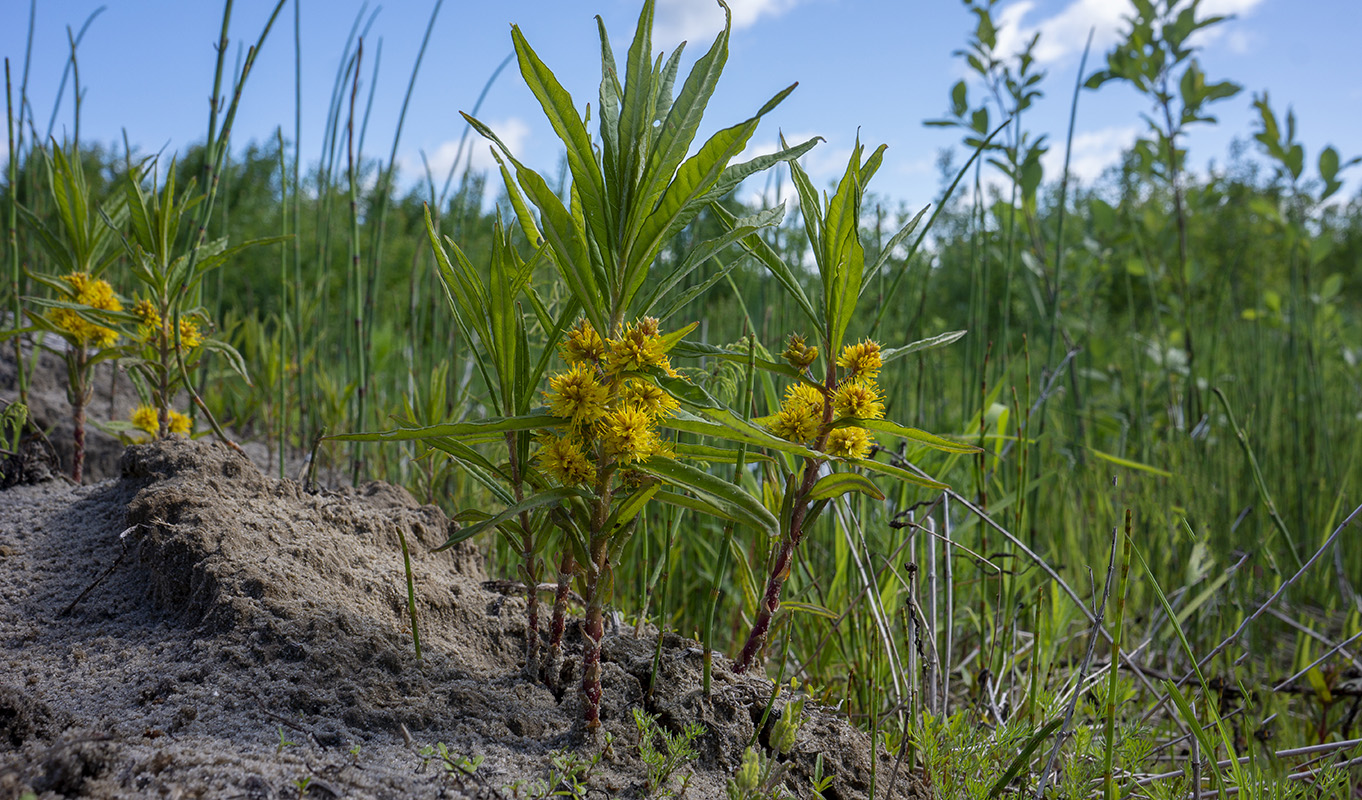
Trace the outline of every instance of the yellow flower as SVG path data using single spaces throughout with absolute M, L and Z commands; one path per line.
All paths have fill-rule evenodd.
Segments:
M 135 427 L 154 436 L 158 435 L 159 429 L 159 411 L 151 406 L 139 406 L 132 413 L 130 419 Z M 168 429 L 170 433 L 189 435 L 192 431 L 192 423 L 189 416 L 174 410 L 169 410 L 169 420 Z
M 857 427 L 845 427 L 834 429 L 828 436 L 826 451 L 834 456 L 853 459 L 864 459 L 868 453 L 873 440 L 866 429 Z
M 592 368 L 583 364 L 576 364 L 567 372 L 558 374 L 550 378 L 550 390 L 547 394 L 550 409 L 554 415 L 571 419 L 575 425 L 584 425 L 595 422 L 604 414 L 607 397 L 607 389 L 599 383 Z
M 538 457 L 542 465 L 556 480 L 566 485 L 576 485 L 592 480 L 596 473 L 593 465 L 583 452 L 580 444 L 572 438 L 548 435 L 539 438 L 541 447 Z
M 121 311 L 122 307 L 109 282 L 93 278 L 88 273 L 77 272 L 61 277 L 71 288 L 70 301 L 96 310 Z M 52 322 L 58 327 L 72 334 L 80 345 L 92 343 L 101 348 L 111 347 L 116 341 L 119 334 L 115 330 L 89 322 L 71 309 L 55 309 L 51 316 Z
M 859 343 L 845 346 L 836 364 L 848 370 L 848 377 L 852 379 L 873 379 L 877 376 L 882 364 L 880 345 L 876 342 L 867 339 Z
M 600 336 L 588 320 L 582 318 L 568 334 L 567 340 L 560 346 L 560 354 L 564 360 L 570 364 L 585 363 L 598 364 L 604 355 L 605 351 L 605 346 Z
M 801 443 L 807 442 L 815 436 L 822 418 L 810 407 L 805 406 L 793 407 L 789 405 L 783 405 L 779 411 L 770 427 L 771 432 L 785 440 Z
M 146 406 L 139 406 L 132 413 L 130 419 L 133 425 L 137 428 L 155 436 L 158 432 L 159 425 L 158 416 L 156 409 Z
M 884 406 L 878 392 L 878 388 L 873 380 L 868 379 L 845 382 L 839 385 L 834 396 L 834 412 L 837 417 L 854 417 L 864 419 L 878 419 L 883 417 Z
M 807 369 L 817 358 L 819 352 L 817 347 L 808 346 L 802 336 L 798 334 L 791 334 L 786 350 L 782 353 L 782 357 L 792 366 L 800 370 Z
M 623 388 L 622 396 L 625 403 L 636 407 L 642 410 L 652 419 L 668 416 L 679 407 L 679 403 L 669 394 L 651 382 L 642 379 L 632 378 L 626 381 Z
M 142 299 L 137 301 L 132 311 L 139 319 L 140 323 L 138 331 L 139 338 L 145 341 L 162 329 L 162 318 L 154 304 L 150 300 Z
M 169 433 L 182 434 L 189 435 L 192 431 L 192 423 L 189 416 L 173 410 L 169 410 Z
M 819 389 L 806 383 L 798 382 L 787 387 L 785 396 L 782 406 L 793 410 L 806 411 L 821 419 L 824 406 L 824 396 Z
M 665 450 L 648 414 L 635 406 L 626 405 L 608 413 L 599 425 L 599 432 L 605 444 L 607 455 L 624 463 L 640 461 Z
M 605 368 L 610 375 L 618 375 L 625 372 L 644 370 L 649 367 L 656 367 L 669 376 L 675 377 L 677 373 L 673 369 L 665 352 L 664 343 L 658 332 L 658 321 L 654 318 L 645 318 L 637 323 L 628 325 L 619 339 L 610 339 L 605 357 Z
M 202 341 L 202 335 L 195 320 L 190 317 L 181 317 L 179 325 L 179 335 L 181 346 L 187 349 L 191 349 L 198 346 Z

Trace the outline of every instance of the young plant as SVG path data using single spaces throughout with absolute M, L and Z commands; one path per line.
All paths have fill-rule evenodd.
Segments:
M 131 263 L 131 273 L 140 284 L 131 314 L 124 317 L 124 333 L 130 343 L 123 362 L 150 401 L 148 408 L 155 413 L 155 427 L 149 424 L 145 408 L 135 412 L 133 424 L 162 439 L 172 433 L 189 433 L 187 418 L 170 409 L 175 397 L 189 382 L 189 375 L 209 352 L 221 353 L 234 371 L 249 383 L 244 359 L 229 343 L 209 335 L 210 321 L 206 308 L 190 305 L 206 275 L 246 248 L 280 239 L 252 240 L 230 248 L 224 238 L 200 245 L 194 258 L 182 232 L 189 211 L 204 199 L 194 192 L 194 180 L 177 194 L 176 165 L 172 159 L 159 193 L 144 190 L 142 170 L 132 169 L 124 183 L 124 202 L 130 211 L 123 243 Z M 219 435 L 223 434 L 210 415 L 206 415 Z M 154 169 L 150 175 L 153 191 L 157 181 Z
M 687 723 L 680 732 L 672 733 L 659 725 L 655 716 L 635 707 L 632 711 L 639 738 L 638 744 L 640 755 L 647 768 L 647 792 L 649 796 L 666 797 L 675 796 L 669 784 L 676 771 L 698 758 L 699 754 L 694 745 L 694 741 L 706 733 L 706 727 L 695 721 Z M 682 794 L 688 780 L 683 780 Z M 662 744 L 662 748 L 658 749 L 658 739 Z
M 48 183 L 47 187 L 56 205 L 56 228 L 51 228 L 29 209 L 20 209 L 58 274 L 53 275 L 33 273 L 29 276 L 52 291 L 53 299 L 33 298 L 30 302 L 46 310 L 26 309 L 34 329 L 60 337 L 65 346 L 56 350 L 67 363 L 67 396 L 72 408 L 73 434 L 72 479 L 79 484 L 83 476 L 86 411 L 92 392 L 90 377 L 94 365 L 119 357 L 117 319 L 124 306 L 110 284 L 99 276 L 115 260 L 114 232 L 99 216 L 117 222 L 127 217 L 126 205 L 117 196 L 98 209 L 85 176 L 78 149 L 72 147 L 69 153 L 54 143 L 50 152 L 43 151 Z
M 781 503 L 779 544 L 751 632 L 735 663 L 736 672 L 746 671 L 764 644 L 797 546 L 811 523 L 831 501 L 854 490 L 881 501 L 885 495 L 860 472 L 833 470 L 835 464 L 864 468 L 932 489 L 944 487 L 905 470 L 868 459 L 876 432 L 948 452 L 969 453 L 976 449 L 883 420 L 884 402 L 875 379 L 885 363 L 930 345 L 919 343 L 886 350 L 873 340 L 845 343 L 861 294 L 896 246 L 911 233 L 921 214 L 896 234 L 874 264 L 867 268 L 859 231 L 860 211 L 867 183 L 879 167 L 885 147 L 881 146 L 862 161 L 863 149 L 858 140 L 836 192 L 821 202 L 808 176 L 795 161 L 790 164 L 806 232 L 817 266 L 823 296 L 816 307 L 803 291 L 794 268 L 784 262 L 757 237 L 747 237 L 743 242 L 773 272 L 817 334 L 812 346 L 801 335 L 792 335 L 783 354 L 786 365 L 758 362 L 758 367 L 792 378 L 778 413 L 761 421 L 781 441 L 777 448 L 798 458 L 798 468 L 782 467 L 781 483 L 786 487 Z M 821 354 L 821 377 L 815 374 Z

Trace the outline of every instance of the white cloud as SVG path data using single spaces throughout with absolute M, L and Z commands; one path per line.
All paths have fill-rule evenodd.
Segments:
M 1058 12 L 1029 25 L 1025 19 L 1035 8 L 1034 0 L 1017 0 L 1002 9 L 996 18 L 999 25 L 998 50 L 1003 53 L 1018 53 L 1038 31 L 1041 35 L 1034 54 L 1041 64 L 1051 64 L 1081 53 L 1090 30 L 1094 30 L 1093 54 L 1098 55 L 1118 40 L 1120 33 L 1126 26 L 1124 18 L 1134 12 L 1129 4 L 1120 0 L 1072 0 Z M 1250 14 L 1264 0 L 1204 0 L 1200 7 L 1201 16 Z M 1224 33 L 1224 29 L 1218 26 L 1202 32 L 1200 44 L 1205 44 Z
M 669 50 L 684 40 L 696 45 L 706 46 L 724 27 L 724 14 L 722 8 L 712 0 L 658 0 L 654 28 L 654 44 Z M 736 31 L 755 25 L 762 17 L 778 17 L 796 6 L 801 0 L 727 0 L 732 12 L 732 30 Z
M 468 136 L 464 154 L 459 154 L 459 139 L 455 138 L 442 142 L 426 154 L 432 174 L 439 187 L 458 157 L 460 168 L 471 157 L 470 170 L 474 173 L 494 171 L 497 165 L 490 151 L 491 143 L 474 132 Z M 498 121 L 489 121 L 488 125 L 517 157 L 524 158 L 531 131 L 526 121 L 514 117 Z M 418 160 L 410 165 L 404 164 L 404 172 L 411 177 L 421 176 L 423 170 Z
M 1118 163 L 1123 152 L 1131 147 L 1140 132 L 1136 126 L 1106 128 L 1074 134 L 1070 163 L 1070 175 L 1078 180 L 1089 183 L 1097 179 L 1106 168 Z M 1057 179 L 1061 176 L 1064 164 L 1064 147 L 1053 147 L 1041 158 L 1047 178 Z

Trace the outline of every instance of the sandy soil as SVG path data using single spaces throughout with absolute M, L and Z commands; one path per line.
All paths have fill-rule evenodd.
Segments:
M 420 506 L 401 488 L 375 482 L 355 490 L 307 494 L 297 483 L 266 478 L 249 460 L 223 445 L 179 440 L 127 449 L 117 478 L 79 488 L 57 480 L 0 490 L 0 796 L 132 798 L 435 798 L 529 797 L 528 784 L 547 779 L 556 750 L 592 756 L 603 748 L 573 730 L 579 713 L 576 689 L 556 690 L 522 677 L 523 599 L 488 590 L 479 554 L 467 545 L 436 553 L 451 524 L 436 507 Z M 728 663 L 717 664 L 713 698 L 702 697 L 697 644 L 668 633 L 656 693 L 645 699 L 656 638 L 622 631 L 608 634 L 604 648 L 604 725 L 616 741 L 588 779 L 589 797 L 644 797 L 645 776 L 629 707 L 640 704 L 673 730 L 694 719 L 706 725 L 686 798 L 720 798 L 771 694 L 770 680 L 732 675 Z M 804 798 L 818 753 L 834 780 L 825 798 L 866 798 L 871 772 L 867 738 L 828 711 L 814 709 L 788 762 L 787 789 Z M 425 661 L 417 663 L 408 631 L 399 530 L 411 544 Z M 435 745 L 483 761 L 472 777 L 452 772 L 420 750 Z M 892 795 L 884 787 L 894 763 L 881 754 L 877 798 L 926 796 L 904 773 Z M 569 679 L 576 665 L 580 632 L 570 625 L 562 676 Z M 764 742 L 785 704 L 779 700 L 759 740 Z

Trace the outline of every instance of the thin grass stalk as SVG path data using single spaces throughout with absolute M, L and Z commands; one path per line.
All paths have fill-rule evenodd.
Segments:
M 1132 511 L 1127 507 L 1124 519 L 1124 533 L 1111 648 L 1108 691 L 1105 725 L 1105 748 L 1103 766 L 1105 800 L 1118 800 L 1114 768 L 1116 702 L 1119 683 L 1119 663 L 1123 637 L 1124 618 L 1131 560 L 1133 525 Z
M 1045 797 L 1045 789 L 1067 734 L 1079 697 L 1083 694 L 1082 687 L 1087 675 L 1098 638 L 1103 629 L 1103 622 L 1112 586 L 1116 565 L 1118 537 L 1116 529 L 1113 529 L 1109 561 L 1099 606 L 1092 618 L 1092 625 L 1085 654 L 1068 703 L 1063 723 L 1057 735 L 1046 764 L 1041 773 L 1035 794 L 1036 798 Z M 1115 673 L 1118 664 L 1114 660 L 1109 668 Z M 1113 653 L 1119 652 L 1119 647 L 1115 647 Z
M 424 55 L 444 0 L 436 0 L 411 73 L 401 109 L 399 114 L 387 165 L 380 175 L 377 187 L 379 208 L 378 217 L 371 244 L 371 266 L 364 294 L 366 317 L 359 356 L 363 364 L 363 373 L 366 379 L 358 388 L 358 408 L 357 421 L 362 428 L 364 423 L 372 332 L 375 316 L 374 299 L 383 262 L 383 242 L 392 191 L 392 181 L 396 163 L 396 157 L 408 108 Z M 377 77 L 375 73 L 374 85 L 371 89 L 370 103 L 377 85 Z
M 1271 519 L 1287 543 L 1298 568 L 1303 564 L 1294 539 L 1277 509 L 1276 504 L 1266 484 L 1253 449 L 1244 431 L 1238 424 L 1226 397 L 1218 387 L 1213 387 L 1212 391 L 1220 402 L 1223 409 L 1249 464 L 1256 488 L 1260 498 L 1267 508 Z
M 1057 211 L 1054 260 L 1055 264 L 1054 278 L 1049 299 L 1050 309 L 1050 323 L 1043 370 L 1050 370 L 1054 360 L 1056 339 L 1059 327 L 1065 249 L 1064 228 L 1068 210 L 1067 205 L 1068 192 L 1071 174 L 1070 169 L 1077 115 L 1078 103 L 1085 81 L 1086 64 L 1095 32 L 1095 27 L 1090 29 L 1080 61 L 1071 101 Z M 1043 436 L 1046 430 L 1047 417 L 1043 412 L 1044 402 L 1049 396 L 1043 392 L 1037 431 L 1037 441 Z M 1036 459 L 1032 479 L 1038 479 L 1041 466 L 1040 459 Z M 1127 284 L 1129 287 L 1129 276 L 1127 272 Z
M 362 61 L 364 42 L 361 37 L 356 49 L 350 94 L 350 110 L 346 124 L 347 140 L 346 144 L 348 197 L 350 216 L 349 241 L 349 256 L 346 285 L 346 305 L 351 318 L 350 332 L 347 337 L 346 373 L 347 383 L 356 393 L 355 414 L 350 424 L 357 429 L 362 428 L 362 387 L 366 384 L 365 365 L 361 354 L 363 331 L 363 293 L 361 289 L 361 262 L 358 202 L 358 181 L 354 123 L 356 102 L 359 84 L 359 66 Z M 351 452 L 351 482 L 357 486 L 363 466 L 364 442 L 354 442 Z
M 465 121 L 463 131 L 448 173 L 438 197 L 438 202 L 434 204 L 437 209 L 444 207 L 457 168 L 465 152 L 466 145 L 472 130 L 471 125 Z M 482 104 L 500 73 L 516 58 L 513 51 L 505 57 L 488 78 L 470 112 L 470 116 L 477 117 Z M 467 183 L 467 167 L 465 167 L 461 184 Z
M 735 524 L 731 520 L 725 523 L 723 543 L 719 555 L 719 562 L 710 588 L 709 607 L 705 619 L 702 684 L 705 697 L 711 697 L 711 687 L 714 625 L 723 581 L 726 575 L 733 545 Z M 755 341 L 749 329 L 747 337 L 748 358 L 741 397 L 743 419 L 749 419 L 753 407 L 755 359 Z M 738 445 L 738 454 L 734 469 L 734 483 L 739 485 L 746 466 L 747 444 L 743 442 Z
M 669 617 L 669 594 L 668 590 L 671 578 L 672 564 L 672 553 L 677 533 L 684 515 L 678 511 L 674 514 L 671 525 L 669 526 L 663 554 L 663 570 L 660 577 L 661 595 L 658 622 L 658 631 L 646 698 L 651 699 L 654 695 L 657 683 L 657 676 L 660 669 L 665 632 Z
M 22 327 L 21 276 L 17 231 L 17 145 L 15 134 L 10 64 L 9 59 L 4 58 L 6 91 L 8 164 L 7 169 L 7 191 L 9 202 L 7 209 L 7 242 L 10 267 L 11 313 L 11 322 L 15 329 Z M 15 335 L 13 342 L 19 403 L 28 406 L 28 377 L 23 356 L 21 337 Z
M 295 396 L 298 402 L 298 441 L 300 449 L 307 440 L 308 430 L 305 414 L 307 403 L 306 371 L 302 368 L 304 357 L 301 310 L 303 303 L 303 286 L 301 250 L 301 185 L 300 176 L 301 154 L 301 71 L 302 56 L 301 39 L 301 0 L 294 0 L 295 135 L 292 174 L 293 196 L 293 218 L 296 232 L 291 244 L 292 256 L 294 302 L 292 306 L 293 315 L 290 321 L 294 346 L 294 362 L 296 367 L 295 386 Z
M 287 377 L 287 332 L 289 316 L 288 299 L 288 251 L 280 247 L 279 289 L 280 309 L 276 356 L 279 372 L 276 398 L 277 408 L 277 424 L 278 476 L 281 480 L 286 477 L 285 466 L 288 432 Z M 288 174 L 286 170 L 285 149 L 281 125 L 276 130 L 281 193 L 280 214 L 281 235 L 285 238 L 289 237 L 288 196 Z
M 72 54 L 66 64 L 53 107 L 46 133 L 41 141 L 48 141 L 52 139 L 68 79 L 76 68 L 75 59 L 76 50 L 89 26 L 107 7 L 101 6 L 89 15 L 78 33 L 73 37 L 69 26 L 67 26 L 68 42 Z M 75 127 L 76 133 L 74 138 L 78 141 L 79 113 L 80 96 L 78 75 L 77 73 L 75 95 Z M 26 98 L 28 64 L 26 59 L 24 82 L 21 91 L 21 98 Z M 31 12 L 30 19 L 29 40 L 31 49 L 33 26 L 33 16 Z
M 205 148 L 205 168 L 209 177 L 204 186 L 204 196 L 195 234 L 187 257 L 186 274 L 193 274 L 201 247 L 206 238 L 207 228 L 212 216 L 225 154 L 230 142 L 232 127 L 245 85 L 256 58 L 286 0 L 279 0 L 255 44 L 249 48 L 234 88 L 232 99 L 224 116 L 221 128 L 214 137 L 220 94 L 220 80 L 232 0 L 225 1 L 222 39 L 219 44 L 213 96 L 210 101 L 211 106 L 209 135 Z M 240 452 L 240 448 L 225 433 L 202 399 L 188 373 L 180 340 L 181 307 L 189 286 L 180 286 L 180 301 L 173 304 L 173 327 L 177 362 L 184 388 L 189 392 L 194 408 L 201 412 L 218 438 Z M 202 292 L 200 284 L 195 293 Z

